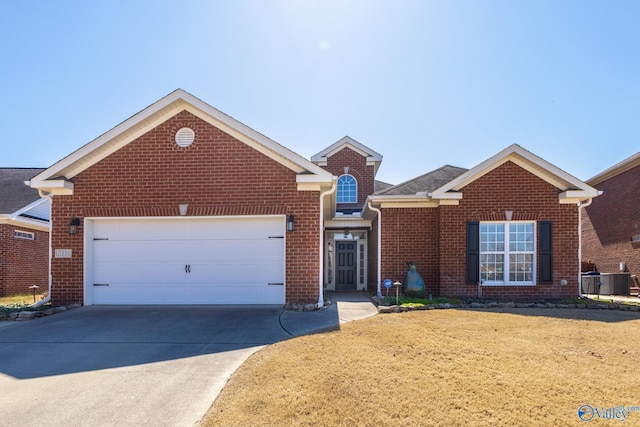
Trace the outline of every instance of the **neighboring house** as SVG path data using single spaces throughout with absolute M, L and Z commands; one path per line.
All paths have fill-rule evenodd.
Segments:
M 27 187 L 24 182 L 45 169 L 27 168 L 0 168 L 0 296 L 4 296 L 27 293 L 33 290 L 28 288 L 34 285 L 39 286 L 38 292 L 46 291 L 48 287 L 49 255 L 49 226 L 50 204 L 48 199 L 40 197 L 37 190 Z
M 367 290 L 381 294 L 382 279 L 403 280 L 407 261 L 415 259 L 432 295 L 477 296 L 479 282 L 484 280 L 483 295 L 495 297 L 524 298 L 538 297 L 553 298 L 578 294 L 579 260 L 579 205 L 598 195 L 596 190 L 514 144 L 471 170 L 447 166 L 396 187 L 374 180 L 383 156 L 347 136 L 307 160 L 183 91 L 178 89 L 34 177 L 29 184 L 52 196 L 52 301 L 90 304 L 281 304 L 288 302 L 324 303 L 324 290 Z
M 596 269 L 602 273 L 612 273 L 629 272 L 634 279 L 630 287 L 635 288 L 634 293 L 638 292 L 637 276 L 640 272 L 640 210 L 636 207 L 640 196 L 640 152 L 639 152 L 587 180 L 588 184 L 596 187 L 604 193 L 596 199 L 585 209 L 586 213 L 583 218 L 582 229 L 582 259 L 585 264 L 585 270 Z

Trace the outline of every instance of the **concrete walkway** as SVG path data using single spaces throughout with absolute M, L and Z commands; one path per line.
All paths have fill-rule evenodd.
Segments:
M 282 328 L 293 336 L 297 336 L 330 329 L 337 329 L 341 324 L 373 316 L 377 314 L 377 308 L 366 294 L 357 292 L 349 293 L 333 292 L 335 293 L 327 293 L 326 300 L 331 302 L 331 304 L 320 310 L 309 312 L 284 311 L 281 315 L 281 324 Z
M 312 312 L 289 312 L 277 306 L 97 306 L 83 307 L 42 318 L 20 322 L 5 321 L 0 329 L 0 426 L 186 426 L 198 424 L 234 371 L 249 357 L 264 346 L 296 336 L 339 327 L 343 323 L 375 315 L 376 308 L 366 296 L 361 294 L 337 294 L 330 296 L 332 303 L 324 309 Z
M 585 298 L 586 297 L 595 301 L 611 301 L 617 303 L 633 303 L 640 304 L 640 297 L 634 296 L 609 295 L 585 294 Z

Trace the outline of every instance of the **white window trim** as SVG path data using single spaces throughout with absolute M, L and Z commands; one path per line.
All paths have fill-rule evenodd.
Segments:
M 14 230 L 14 238 L 29 240 L 35 240 L 35 234 L 36 233 L 27 231 L 21 230 Z
M 358 199 L 358 181 L 353 175 L 349 174 L 342 174 L 338 179 L 338 185 L 336 195 L 336 203 L 341 204 L 352 204 L 357 203 Z M 338 194 L 340 194 L 340 179 L 344 177 L 351 177 L 353 180 L 355 184 L 355 200 L 351 201 L 339 201 L 338 198 Z
M 483 281 L 481 285 L 486 286 L 536 286 L 536 281 L 537 259 L 538 258 L 537 225 L 535 221 L 480 221 L 480 227 L 485 224 L 505 224 L 505 239 L 504 243 L 505 247 L 504 253 L 504 260 L 503 275 L 505 279 L 504 281 Z M 509 224 L 518 224 L 516 223 L 533 224 L 533 231 L 534 245 L 532 265 L 532 281 L 516 281 L 512 282 L 508 280 L 510 273 L 509 267 L 510 267 L 509 257 L 510 253 L 508 249 L 509 247 Z M 483 253 L 481 246 L 479 255 L 481 261 Z M 480 262 L 480 270 L 482 267 L 482 262 Z M 482 271 L 480 271 L 480 276 L 482 279 Z M 479 237 L 481 239 L 482 232 Z M 482 245 L 481 240 L 479 245 Z

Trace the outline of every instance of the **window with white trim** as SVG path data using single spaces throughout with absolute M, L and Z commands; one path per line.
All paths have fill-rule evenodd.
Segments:
M 21 230 L 14 230 L 14 238 L 33 240 L 35 239 L 35 233 Z
M 535 263 L 536 255 L 535 222 L 481 222 L 480 227 L 480 278 L 485 285 L 535 285 Z
M 337 203 L 357 203 L 357 180 L 351 175 L 346 174 L 339 177 L 337 183 Z

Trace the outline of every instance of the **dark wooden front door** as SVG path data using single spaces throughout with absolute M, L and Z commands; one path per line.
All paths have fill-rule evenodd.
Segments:
M 337 248 L 336 255 L 337 260 L 336 263 L 336 290 L 340 291 L 353 290 L 357 290 L 357 286 L 356 279 L 357 275 L 356 264 L 356 250 L 357 246 L 355 242 L 348 241 L 340 242 L 335 243 Z

